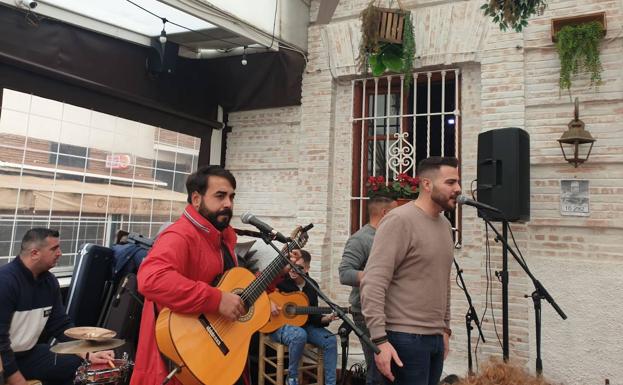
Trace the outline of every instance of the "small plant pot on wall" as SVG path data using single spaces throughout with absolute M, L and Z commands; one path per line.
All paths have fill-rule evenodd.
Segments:
M 415 45 L 411 12 L 403 9 L 398 0 L 399 9 L 381 8 L 374 4 L 379 2 L 373 0 L 361 13 L 361 31 L 362 35 L 359 56 L 359 65 L 362 73 L 367 73 L 369 67 L 374 76 L 379 76 L 387 71 L 405 74 L 405 84 L 409 84 L 413 69 L 413 62 L 415 55 Z
M 600 13 L 556 19 L 552 20 L 552 39 L 555 43 L 559 56 L 561 67 L 559 84 L 561 89 L 570 90 L 573 76 L 585 72 L 590 74 L 591 86 L 600 85 L 602 68 L 599 47 L 606 33 L 606 24 L 605 11 Z

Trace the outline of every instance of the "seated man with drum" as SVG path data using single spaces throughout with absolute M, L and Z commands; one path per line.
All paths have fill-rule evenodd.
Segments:
M 85 358 L 94 363 L 107 363 L 115 357 L 112 351 L 104 351 L 82 354 L 56 354 L 50 351 L 50 347 L 46 342 L 53 338 L 63 341 L 69 339 L 62 333 L 73 325 L 66 313 L 62 303 L 59 285 L 56 278 L 49 270 L 55 266 L 61 256 L 58 231 L 45 228 L 34 228 L 27 231 L 22 240 L 20 255 L 10 262 L 0 268 L 0 350 L 5 380 L 8 385 L 26 385 L 28 379 L 36 379 L 42 381 L 44 385 L 68 385 L 73 384 L 76 371 Z

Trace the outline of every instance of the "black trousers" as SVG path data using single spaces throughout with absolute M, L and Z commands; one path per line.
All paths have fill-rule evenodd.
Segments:
M 72 354 L 55 354 L 50 351 L 50 346 L 46 344 L 37 344 L 30 350 L 26 352 L 20 352 L 15 354 L 18 368 L 26 379 L 36 379 L 41 381 L 45 385 L 72 385 L 74 380 L 76 371 L 82 362 L 81 358 Z

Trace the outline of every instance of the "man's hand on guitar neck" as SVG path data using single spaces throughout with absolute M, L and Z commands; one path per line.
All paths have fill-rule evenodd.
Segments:
M 290 257 L 290 261 L 295 264 L 297 260 L 301 258 L 303 256 L 302 255 L 299 249 L 294 249 L 296 250 L 292 250 L 289 255 Z M 291 269 L 291 265 L 288 264 L 288 265 L 284 267 L 283 272 L 284 275 L 288 273 Z
M 236 320 L 246 313 L 246 309 L 242 300 L 238 295 L 223 291 L 222 294 L 218 310 L 219 313 L 227 319 L 231 321 L 235 321 Z

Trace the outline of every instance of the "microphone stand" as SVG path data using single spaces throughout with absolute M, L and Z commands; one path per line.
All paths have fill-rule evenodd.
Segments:
M 485 339 L 477 313 L 473 306 L 471 297 L 468 291 L 466 286 L 462 275 L 463 271 L 459 266 L 456 260 L 457 259 L 453 259 L 457 274 L 460 281 L 460 286 L 462 290 L 463 290 L 467 300 L 469 308 L 465 316 L 467 336 L 468 365 L 468 371 L 469 375 L 474 374 L 473 369 L 471 346 L 471 330 L 474 330 L 471 324 L 473 320 L 478 328 L 479 335 L 479 339 L 482 339 L 483 343 L 486 343 Z
M 503 322 L 504 320 L 503 346 L 504 360 L 507 361 L 509 356 L 508 339 L 508 268 L 507 264 L 508 254 L 509 251 L 516 261 L 529 277 L 532 281 L 535 289 L 531 296 L 534 301 L 536 330 L 536 371 L 539 376 L 542 374 L 541 343 L 541 299 L 546 299 L 563 320 L 567 319 L 566 315 L 542 284 L 531 272 L 528 267 L 512 248 L 509 246 L 507 234 L 508 226 L 507 220 L 503 219 L 503 235 L 493 226 L 489 217 L 484 211 L 479 209 L 480 216 L 496 235 L 495 240 L 500 242 L 503 247 L 503 269 L 502 273 L 503 297 Z
M 346 372 L 345 372 L 347 364 L 348 357 L 349 335 L 352 330 L 346 322 L 343 322 L 338 329 L 338 334 L 340 337 L 342 357 L 341 362 L 341 377 L 339 382 L 343 385 L 345 385 L 346 381 Z
M 381 352 L 379 349 L 360 328 L 358 328 L 350 318 L 346 314 L 343 309 L 331 301 L 318 286 L 316 286 L 309 276 L 295 264 L 275 246 L 271 240 L 271 234 L 263 234 L 262 238 L 266 244 L 271 246 L 277 252 L 279 257 L 289 264 L 293 270 L 301 276 L 305 281 L 318 295 L 333 311 L 339 318 L 343 320 L 346 325 L 351 328 L 354 333 L 377 354 Z

